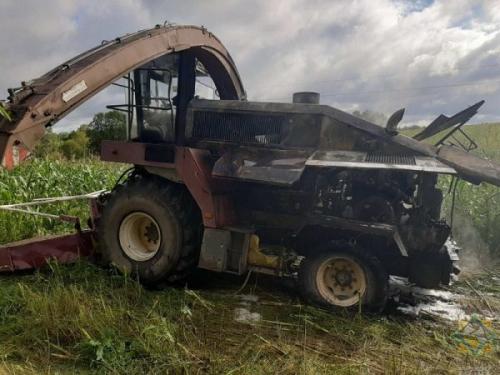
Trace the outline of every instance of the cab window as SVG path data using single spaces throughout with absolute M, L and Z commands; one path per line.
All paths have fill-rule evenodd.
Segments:
M 203 64 L 196 58 L 196 75 L 195 94 L 195 98 L 200 99 L 219 100 L 220 98 L 214 82 L 210 76 L 207 70 Z
M 172 142 L 174 138 L 176 107 L 175 99 L 177 94 L 178 70 L 178 54 L 167 54 L 142 66 L 134 71 L 134 85 L 135 89 L 134 96 L 134 102 L 135 113 L 132 128 L 137 127 L 136 135 L 141 141 L 148 142 Z

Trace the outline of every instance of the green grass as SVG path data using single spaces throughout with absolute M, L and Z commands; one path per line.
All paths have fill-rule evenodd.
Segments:
M 460 353 L 451 337 L 456 327 L 427 321 L 414 321 L 395 316 L 337 315 L 313 307 L 301 305 L 293 293 L 279 292 L 269 280 L 252 280 L 250 289 L 260 297 L 259 301 L 243 307 L 262 315 L 262 320 L 254 324 L 235 322 L 235 308 L 241 307 L 242 299 L 234 294 L 243 280 L 237 279 L 224 280 L 224 275 L 205 275 L 203 289 L 198 291 L 182 288 L 169 288 L 162 291 L 148 291 L 125 277 L 89 264 L 82 263 L 70 266 L 53 265 L 33 275 L 0 277 L 0 373 L 109 373 L 126 374 L 165 373 L 253 374 L 344 374 L 373 373 L 402 374 L 457 373 L 464 369 L 498 369 L 498 350 L 478 357 Z

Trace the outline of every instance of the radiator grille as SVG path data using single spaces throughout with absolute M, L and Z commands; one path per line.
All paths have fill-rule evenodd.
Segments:
M 414 165 L 416 164 L 414 156 L 401 154 L 397 155 L 390 155 L 375 153 L 371 153 L 367 155 L 365 162 L 378 163 L 388 164 L 403 165 Z
M 225 141 L 265 144 L 280 144 L 282 136 L 282 129 L 286 119 L 284 116 L 274 115 L 259 115 L 242 113 L 199 111 L 195 111 L 193 121 L 192 138 Z

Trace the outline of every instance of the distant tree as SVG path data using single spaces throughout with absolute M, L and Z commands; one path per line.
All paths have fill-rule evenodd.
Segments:
M 385 114 L 369 110 L 365 110 L 363 111 L 355 110 L 352 114 L 357 117 L 361 118 L 365 120 L 381 126 L 385 126 L 386 122 L 387 122 L 388 118 Z
M 106 139 L 113 140 L 125 139 L 126 133 L 126 118 L 121 112 L 111 111 L 113 112 L 100 113 L 96 114 L 90 124 L 81 125 L 76 131 L 59 133 L 54 133 L 50 128 L 35 148 L 34 155 L 38 157 L 56 159 L 63 156 L 69 159 L 80 159 L 92 153 L 99 153 L 101 141 Z
M 88 152 L 89 144 L 89 138 L 86 131 L 86 127 L 82 126 L 77 130 L 70 133 L 62 143 L 61 150 L 64 156 L 69 159 L 77 159 L 85 157 Z
M 126 137 L 126 117 L 123 113 L 115 111 L 108 111 L 110 112 L 99 113 L 95 115 L 92 121 L 86 129 L 89 140 L 89 148 L 91 152 L 96 153 L 100 152 L 100 145 L 103 140 L 124 140 Z
M 49 128 L 38 144 L 36 146 L 33 152 L 34 156 L 44 158 L 58 159 L 61 155 L 61 146 L 63 142 L 61 135 L 55 133 Z

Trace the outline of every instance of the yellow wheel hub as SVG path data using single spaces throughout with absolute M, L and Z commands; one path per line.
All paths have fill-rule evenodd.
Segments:
M 160 248 L 161 242 L 161 232 L 158 224 L 151 216 L 143 212 L 133 212 L 125 217 L 120 224 L 119 233 L 119 242 L 122 249 L 127 256 L 133 260 L 138 261 L 146 261 L 154 257 Z
M 320 265 L 316 277 L 316 282 L 318 290 L 321 295 L 325 300 L 334 305 L 344 307 L 352 306 L 359 303 L 366 290 L 366 276 L 361 266 L 355 261 L 347 257 L 339 256 L 332 256 Z

